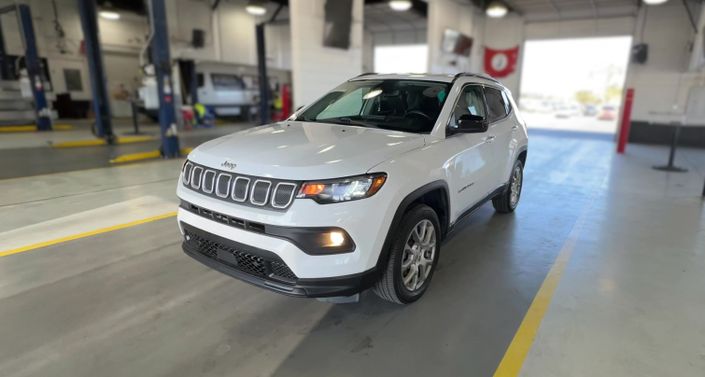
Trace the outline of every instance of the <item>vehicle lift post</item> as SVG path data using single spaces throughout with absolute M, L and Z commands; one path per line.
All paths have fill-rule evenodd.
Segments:
M 7 55 L 3 32 L 1 22 L 0 24 L 0 80 L 6 80 L 10 78 L 10 73 L 11 65 L 8 60 Z
M 43 85 L 42 76 L 42 68 L 38 53 L 30 8 L 25 4 L 17 4 L 0 8 L 0 14 L 5 14 L 11 12 L 16 12 L 25 51 L 25 63 L 34 100 L 35 111 L 37 130 L 42 131 L 50 131 L 53 129 L 52 125 L 51 114 L 46 97 Z M 2 53 L 3 63 L 5 66 L 6 60 L 5 51 Z
M 270 91 L 267 72 L 266 57 L 265 30 L 265 26 L 270 23 L 274 22 L 283 7 L 284 6 L 280 4 L 269 20 L 267 21 L 257 23 L 255 32 L 256 38 L 257 58 L 259 89 L 260 94 L 259 97 L 259 125 L 268 124 L 271 120 L 269 98 L 269 93 Z
M 96 0 L 77 0 L 78 9 L 82 28 L 85 46 L 85 53 L 89 67 L 91 87 L 93 99 L 92 103 L 95 116 L 95 133 L 97 137 L 104 138 L 110 144 L 114 144 L 115 138 L 111 121 L 111 112 L 109 100 L 107 92 L 107 83 L 100 41 L 100 33 L 97 18 Z
M 149 16 L 152 27 L 153 33 L 151 45 L 152 55 L 152 62 L 154 67 L 157 80 L 157 85 L 159 101 L 159 117 L 161 140 L 162 140 L 161 151 L 162 155 L 166 158 L 176 158 L 180 156 L 179 140 L 177 133 L 176 117 L 173 92 L 173 81 L 171 61 L 169 47 L 169 39 L 166 8 L 164 0 L 149 0 Z

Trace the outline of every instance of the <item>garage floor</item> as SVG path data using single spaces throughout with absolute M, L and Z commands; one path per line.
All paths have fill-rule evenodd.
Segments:
M 668 174 L 649 167 L 666 162 L 665 148 L 630 145 L 627 156 L 614 156 L 611 141 L 541 133 L 532 136 L 522 203 L 514 215 L 496 215 L 489 204 L 461 223 L 443 246 L 439 269 L 424 299 L 406 308 L 388 304 L 367 293 L 359 304 L 333 305 L 312 300 L 290 298 L 258 289 L 205 268 L 181 253 L 178 231 L 172 214 L 176 205 L 174 190 L 180 161 L 163 161 L 113 168 L 101 168 L 0 181 L 0 252 L 61 237 L 65 242 L 0 257 L 0 369 L 2 376 L 410 376 L 492 376 L 510 345 L 522 341 L 519 326 L 531 326 L 531 321 L 521 322 L 550 270 L 561 278 L 544 316 L 539 317 L 537 338 L 526 359 L 508 357 L 501 363 L 523 363 L 522 376 L 701 376 L 705 375 L 705 213 L 700 195 L 705 173 L 705 151 L 679 150 L 679 163 L 692 169 L 688 174 Z M 126 223 L 135 225 L 75 240 L 71 235 Z
M 160 145 L 158 124 L 142 125 L 141 132 L 145 135 L 154 136 L 156 140 L 147 142 L 119 145 L 69 148 L 58 148 L 48 147 L 53 143 L 89 140 L 95 139 L 90 132 L 90 125 L 84 121 L 80 123 L 76 121 L 71 123 L 75 124 L 76 129 L 71 131 L 16 133 L 8 133 L 2 134 L 0 144 L 0 158 L 2 169 L 0 169 L 0 179 L 13 178 L 26 176 L 112 166 L 109 161 L 116 156 L 127 154 L 158 150 Z M 180 141 L 181 147 L 194 147 L 208 140 L 246 128 L 250 124 L 240 123 L 209 128 L 200 128 L 188 131 L 183 131 L 180 135 Z M 115 124 L 115 135 L 121 136 L 126 135 L 133 131 L 132 126 L 124 121 Z

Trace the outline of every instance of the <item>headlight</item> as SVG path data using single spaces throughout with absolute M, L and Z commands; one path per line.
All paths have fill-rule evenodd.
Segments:
M 375 173 L 366 175 L 336 179 L 332 180 L 305 182 L 298 193 L 297 198 L 310 198 L 321 204 L 335 203 L 366 198 L 371 196 L 378 192 L 386 181 L 387 175 L 383 173 Z

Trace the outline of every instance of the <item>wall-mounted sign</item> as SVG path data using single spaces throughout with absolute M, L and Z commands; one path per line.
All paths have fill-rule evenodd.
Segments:
M 518 46 L 514 48 L 502 50 L 497 50 L 485 47 L 484 56 L 484 69 L 486 73 L 495 78 L 504 78 L 515 72 L 519 53 L 519 48 Z

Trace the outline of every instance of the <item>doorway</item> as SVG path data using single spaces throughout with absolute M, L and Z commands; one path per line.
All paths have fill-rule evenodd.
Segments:
M 521 87 L 519 102 L 529 128 L 569 131 L 585 133 L 614 134 L 616 130 L 632 40 L 631 36 L 550 40 L 531 40 L 526 42 L 521 79 Z
M 411 44 L 409 45 L 399 45 L 377 46 L 374 49 L 374 71 L 377 73 L 424 73 L 427 71 L 428 49 L 428 45 L 424 44 Z

